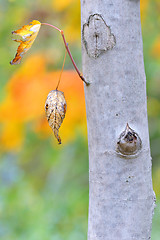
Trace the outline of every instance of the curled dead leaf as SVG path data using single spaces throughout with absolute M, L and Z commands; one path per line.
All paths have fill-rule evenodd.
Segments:
M 33 20 L 29 25 L 25 25 L 20 29 L 12 32 L 13 35 L 16 35 L 21 37 L 21 39 L 12 39 L 15 41 L 20 43 L 19 48 L 18 46 L 17 52 L 15 58 L 9 63 L 12 65 L 19 64 L 21 61 L 23 56 L 31 47 L 36 38 L 41 26 L 41 23 L 39 21 L 35 20 Z
M 65 116 L 67 106 L 66 101 L 64 95 L 64 93 L 60 91 L 56 90 L 51 90 L 53 91 L 50 91 L 47 97 L 45 104 L 45 109 L 46 115 L 49 125 L 52 129 L 55 136 L 58 141 L 59 144 L 61 144 L 61 139 L 59 135 L 59 129 L 62 123 Z

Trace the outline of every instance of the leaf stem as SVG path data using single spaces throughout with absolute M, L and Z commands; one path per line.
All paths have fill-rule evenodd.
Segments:
M 61 30 L 53 25 L 46 23 L 40 23 L 43 25 L 47 25 L 59 31 L 61 34 L 65 47 L 71 60 L 74 67 L 82 81 L 84 81 L 86 85 L 89 85 L 89 81 L 88 83 L 80 72 L 73 58 L 67 43 L 64 35 L 63 30 Z
M 58 89 L 60 82 L 62 74 L 63 71 L 66 58 L 67 49 L 65 52 L 65 56 L 63 62 L 62 68 L 60 73 L 59 80 L 57 84 L 56 91 Z

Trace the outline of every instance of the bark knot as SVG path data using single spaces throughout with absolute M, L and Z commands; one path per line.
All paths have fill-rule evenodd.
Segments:
M 100 14 L 95 14 L 89 16 L 88 22 L 83 25 L 82 34 L 82 40 L 83 42 L 88 55 L 93 58 L 98 58 L 100 54 L 106 51 L 111 49 L 115 46 L 116 42 L 115 36 L 111 33 L 111 30 L 109 26 L 108 27 L 105 21 Z
M 117 153 L 118 153 L 122 156 L 136 156 L 140 151 L 142 147 L 142 142 L 139 136 L 134 130 L 129 127 L 128 122 L 125 129 L 120 135 L 117 144 Z

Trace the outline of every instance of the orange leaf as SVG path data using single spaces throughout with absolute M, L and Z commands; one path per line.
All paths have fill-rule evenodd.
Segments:
M 12 34 L 20 36 L 22 39 L 22 40 L 17 39 L 13 39 L 14 41 L 19 42 L 20 42 L 20 44 L 17 50 L 17 52 L 15 58 L 9 63 L 12 65 L 18 64 L 20 63 L 23 56 L 31 47 L 33 43 L 36 38 L 41 26 L 41 23 L 39 21 L 35 20 L 33 20 L 29 25 L 25 25 L 20 29 L 12 32 Z

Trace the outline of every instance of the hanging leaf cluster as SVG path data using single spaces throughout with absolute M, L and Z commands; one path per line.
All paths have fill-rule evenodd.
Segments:
M 64 65 L 66 56 L 66 52 L 68 52 L 68 54 L 71 60 L 74 67 L 82 81 L 83 81 L 88 85 L 89 83 L 85 80 L 83 76 L 80 72 L 75 63 L 72 56 L 67 43 L 65 39 L 63 31 L 56 27 L 50 24 L 46 23 L 41 23 L 36 20 L 34 20 L 27 25 L 22 26 L 19 30 L 13 31 L 12 34 L 18 36 L 16 37 L 20 37 L 20 39 L 12 39 L 15 41 L 20 43 L 17 50 L 15 57 L 10 63 L 11 65 L 15 65 L 20 63 L 24 55 L 31 47 L 37 36 L 40 29 L 41 25 L 47 25 L 59 31 L 60 32 L 66 49 L 65 56 L 59 80 L 57 85 L 56 90 L 53 90 L 48 94 L 47 99 L 45 105 L 46 116 L 50 127 L 51 127 L 55 136 L 58 141 L 59 144 L 61 144 L 61 139 L 59 135 L 59 129 L 62 123 L 65 116 L 67 106 L 66 101 L 64 95 L 64 93 L 58 90 L 58 88 L 63 70 Z

